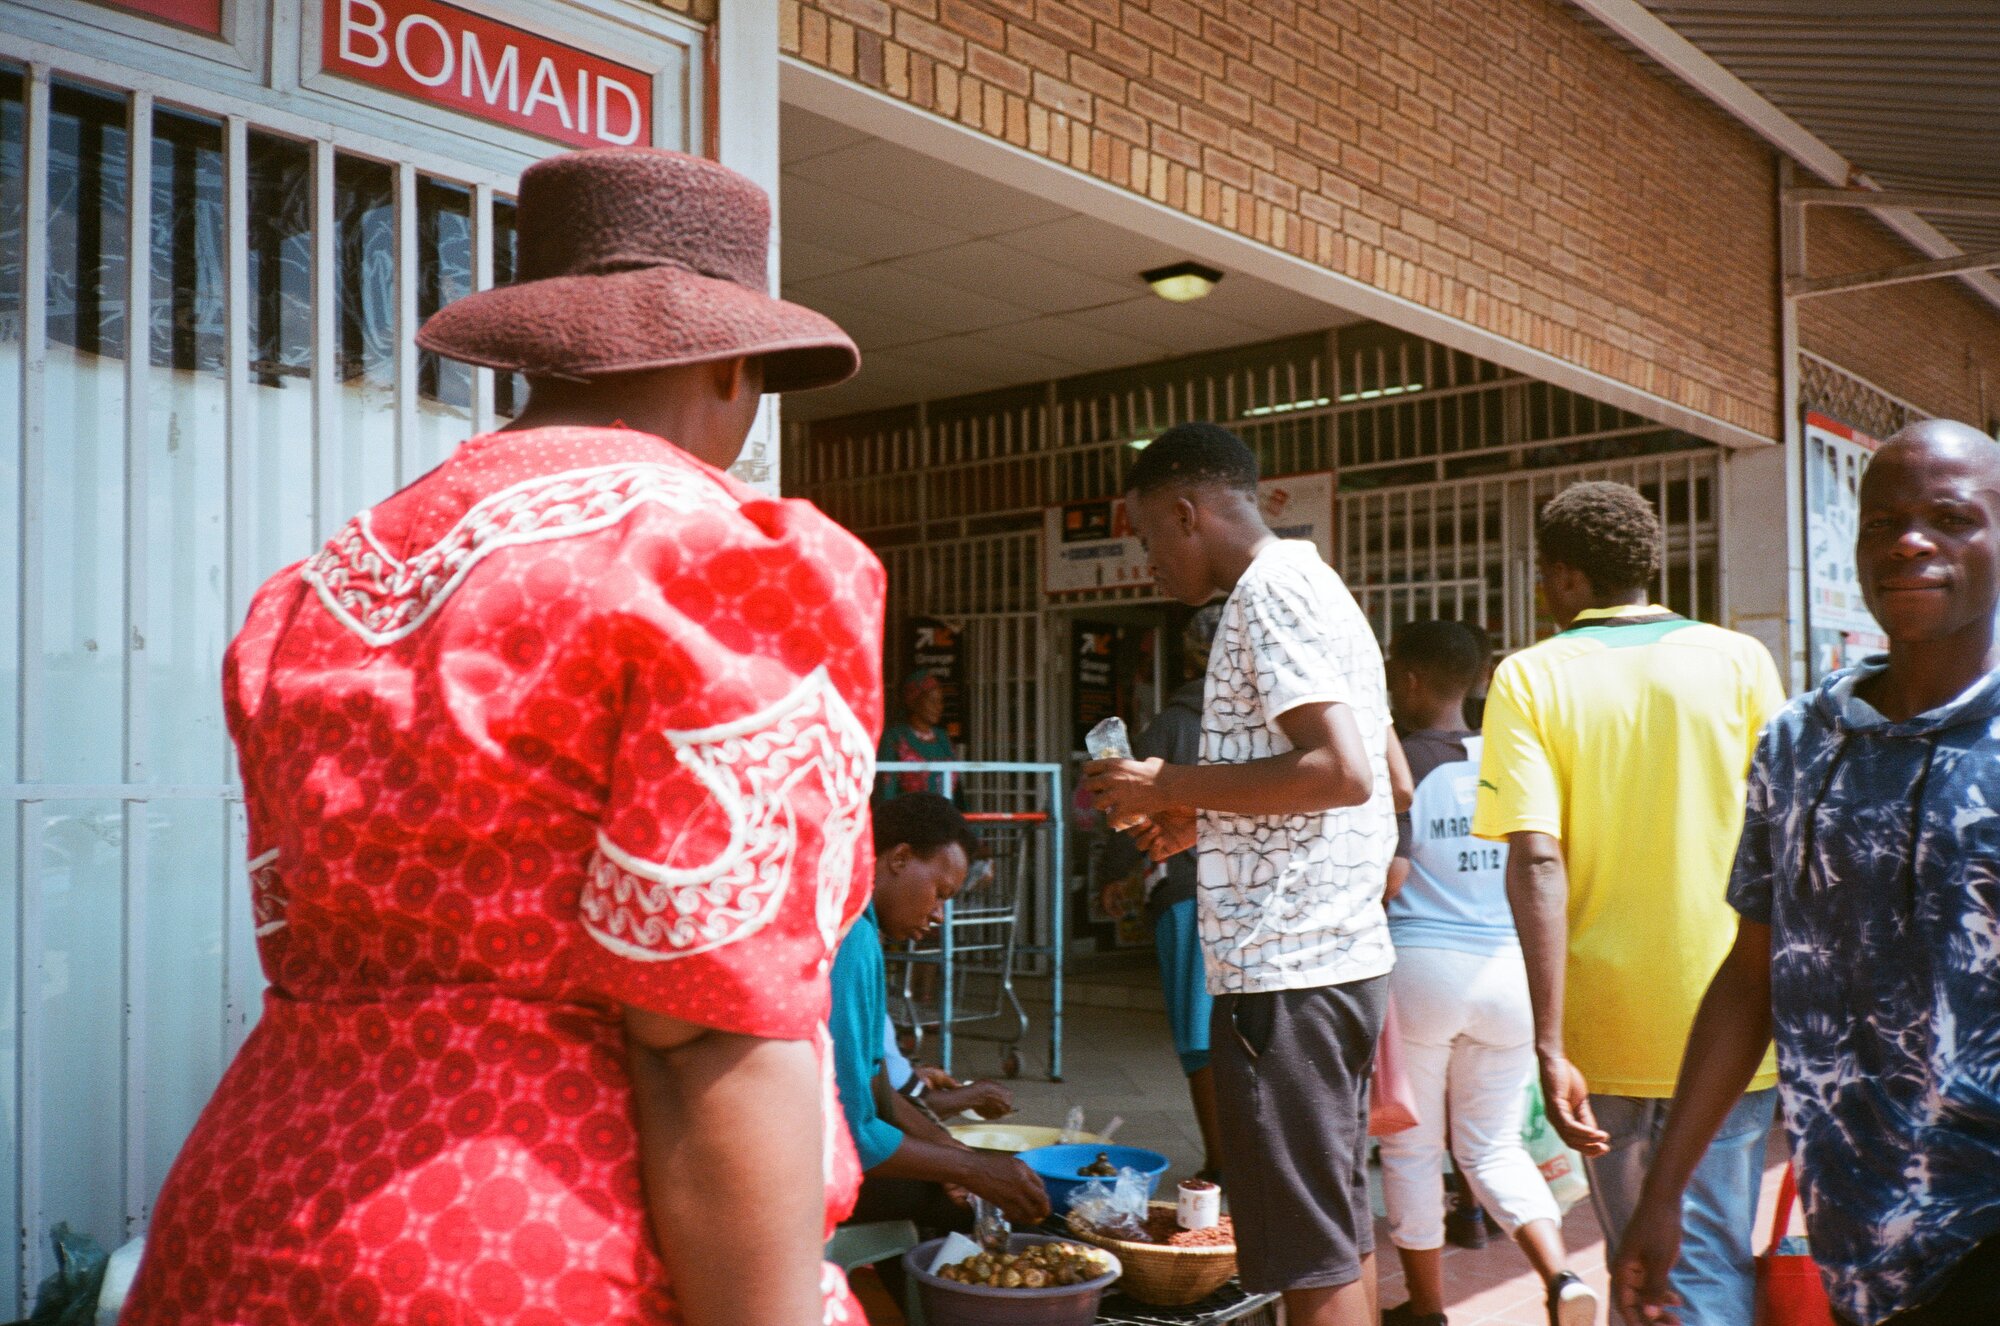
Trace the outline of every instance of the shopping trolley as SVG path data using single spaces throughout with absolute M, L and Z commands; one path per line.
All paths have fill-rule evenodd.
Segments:
M 924 942 L 887 951 L 891 1020 L 911 1032 L 920 1048 L 929 1033 L 937 1033 L 941 1065 L 951 1072 L 957 1036 L 998 1042 L 1004 1075 L 1018 1077 L 1023 1063 L 1019 1047 L 1031 1024 L 1014 983 L 1024 963 L 1046 958 L 1051 995 L 1050 1080 L 1061 1081 L 1064 907 L 1061 766 L 1052 764 L 938 762 L 882 764 L 880 773 L 923 772 L 940 775 L 946 792 L 964 774 L 998 773 L 1033 774 L 1042 785 L 1041 808 L 967 813 L 981 846 L 961 893 L 944 907 L 942 924 Z M 1036 923 L 1046 931 L 1044 943 L 1029 930 Z

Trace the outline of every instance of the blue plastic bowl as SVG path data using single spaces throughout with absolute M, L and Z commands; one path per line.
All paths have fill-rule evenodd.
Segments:
M 1102 1143 L 1081 1143 L 1040 1147 L 1019 1152 L 1017 1157 L 1043 1179 L 1053 1211 L 1059 1215 L 1067 1213 L 1074 1195 L 1090 1178 L 1080 1175 L 1080 1170 L 1093 1164 L 1100 1153 L 1106 1154 L 1113 1167 L 1134 1169 L 1145 1177 L 1149 1201 L 1170 1166 L 1169 1158 L 1159 1153 L 1140 1148 Z

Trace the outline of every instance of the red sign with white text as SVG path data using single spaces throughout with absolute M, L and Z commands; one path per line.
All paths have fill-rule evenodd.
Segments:
M 221 36 L 223 31 L 222 0 L 102 0 L 112 7 L 175 23 L 214 36 Z
M 652 144 L 653 81 L 651 75 L 437 0 L 323 0 L 322 69 L 425 102 L 579 147 Z

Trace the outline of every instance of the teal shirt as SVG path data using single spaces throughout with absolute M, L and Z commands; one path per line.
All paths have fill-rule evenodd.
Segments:
M 871 1170 L 894 1154 L 904 1139 L 902 1132 L 877 1114 L 872 1083 L 882 1065 L 886 1008 L 885 965 L 877 920 L 872 904 L 856 921 L 838 951 L 830 972 L 831 996 L 830 1030 L 834 1051 L 836 1081 L 842 1107 L 863 1171 Z

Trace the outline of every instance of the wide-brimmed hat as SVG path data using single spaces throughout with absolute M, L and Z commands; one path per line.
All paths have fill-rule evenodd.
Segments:
M 503 371 L 578 380 L 616 373 L 750 356 L 763 360 L 765 392 L 784 392 L 833 385 L 859 369 L 859 349 L 838 325 L 817 312 L 774 297 L 767 292 L 768 198 L 752 181 L 712 161 L 656 148 L 612 148 L 572 152 L 540 161 L 522 173 L 518 201 L 518 280 L 462 298 L 430 317 L 417 334 L 418 345 L 447 357 Z

